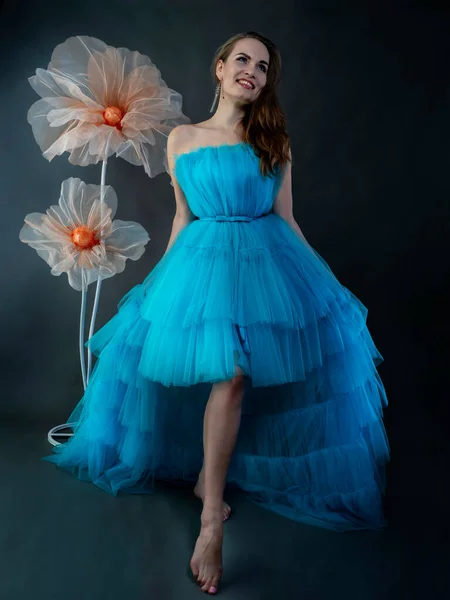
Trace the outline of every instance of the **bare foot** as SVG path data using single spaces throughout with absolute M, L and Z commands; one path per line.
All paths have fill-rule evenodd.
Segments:
M 196 486 L 194 488 L 194 494 L 203 501 L 204 495 L 203 470 L 203 468 L 199 476 Z M 223 521 L 226 521 L 230 516 L 231 512 L 231 508 L 227 502 L 223 501 Z
M 193 574 L 200 586 L 202 591 L 214 594 L 217 592 L 220 579 L 223 571 L 222 563 L 223 521 L 220 510 L 213 512 L 204 508 L 202 514 L 201 522 L 202 522 L 200 533 L 197 539 L 190 565 Z

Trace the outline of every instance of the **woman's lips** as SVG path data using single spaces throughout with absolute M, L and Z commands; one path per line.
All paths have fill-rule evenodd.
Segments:
M 254 89 L 254 86 L 252 87 L 253 86 L 249 83 L 245 83 L 247 80 L 244 79 L 242 83 L 242 80 L 237 80 L 237 83 L 242 87 L 245 89 Z

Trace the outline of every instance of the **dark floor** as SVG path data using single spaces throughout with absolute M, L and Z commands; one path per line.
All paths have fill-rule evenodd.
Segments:
M 4 424 L 0 429 L 0 467 L 2 476 L 0 546 L 1 557 L 0 600 L 30 600 L 49 599 L 92 600 L 191 599 L 205 597 L 190 576 L 189 564 L 199 527 L 200 501 L 188 490 L 169 487 L 158 489 L 154 495 L 114 497 L 39 459 L 50 452 L 46 426 Z M 367 532 L 336 533 L 296 523 L 259 507 L 234 490 L 227 497 L 235 512 L 225 527 L 224 554 L 224 573 L 218 597 L 234 599 L 271 599 L 275 598 L 345 600 L 448 598 L 449 545 L 445 537 L 430 533 L 429 540 L 414 533 L 414 525 L 407 531 L 393 527 L 381 533 Z

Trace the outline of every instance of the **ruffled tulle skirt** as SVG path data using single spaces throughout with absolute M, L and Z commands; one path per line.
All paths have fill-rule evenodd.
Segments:
M 195 483 L 203 461 L 202 432 L 204 411 L 212 383 L 232 378 L 238 364 L 247 376 L 239 433 L 226 481 L 246 491 L 252 501 L 295 520 L 336 530 L 377 529 L 385 525 L 382 506 L 389 449 L 381 414 L 388 401 L 376 367 L 384 360 L 376 348 L 366 326 L 367 308 L 335 278 L 326 262 L 275 213 L 247 223 L 196 220 L 183 229 L 170 249 L 141 284 L 135 286 L 121 299 L 118 312 L 86 344 L 98 358 L 86 390 L 67 422 L 77 422 L 72 438 L 44 458 L 111 493 L 151 493 L 156 480 L 178 480 Z

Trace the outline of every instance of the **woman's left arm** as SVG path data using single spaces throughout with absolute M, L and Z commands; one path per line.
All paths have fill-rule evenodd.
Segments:
M 274 201 L 273 208 L 273 212 L 283 218 L 300 237 L 307 243 L 308 243 L 293 215 L 292 181 L 292 172 L 291 168 L 292 158 L 290 151 L 290 159 L 284 168 L 282 178 L 283 176 L 282 182 L 277 195 Z

